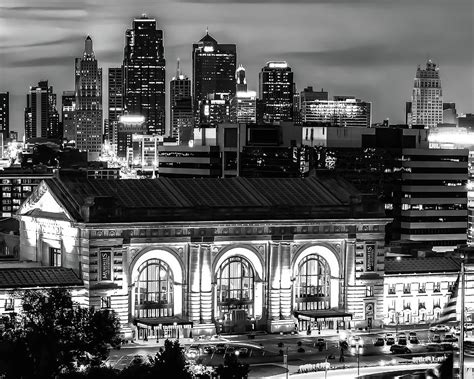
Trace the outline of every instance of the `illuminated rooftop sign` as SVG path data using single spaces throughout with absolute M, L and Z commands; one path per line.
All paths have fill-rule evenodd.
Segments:
M 119 122 L 125 124 L 135 124 L 144 123 L 145 121 L 145 117 L 141 115 L 124 115 L 119 117 Z
M 212 52 L 214 51 L 214 47 L 212 46 L 204 46 L 204 52 Z
M 288 63 L 284 61 L 280 61 L 282 62 L 268 62 L 267 65 L 270 68 L 286 68 L 288 67 Z

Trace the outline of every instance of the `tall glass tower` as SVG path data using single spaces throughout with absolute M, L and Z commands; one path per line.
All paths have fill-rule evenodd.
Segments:
M 278 62 L 274 61 L 267 63 L 260 73 L 259 78 L 259 95 L 263 108 L 263 121 L 270 123 L 277 123 L 281 121 L 293 121 L 293 93 L 294 89 L 293 80 L 293 72 L 285 61 Z
M 418 67 L 414 81 L 414 85 L 412 93 L 412 104 L 410 125 L 424 125 L 429 128 L 434 127 L 443 122 L 443 105 L 442 90 L 439 72 L 439 68 L 435 63 L 428 59 L 425 70 Z
M 200 114 L 200 103 L 208 99 L 208 95 L 219 94 L 228 94 L 229 99 L 234 97 L 236 89 L 236 80 L 235 76 L 236 68 L 236 44 L 218 44 L 216 40 L 207 33 L 197 44 L 193 44 L 193 58 L 192 62 L 193 76 L 193 89 L 194 111 L 197 116 Z
M 76 145 L 79 150 L 87 151 L 88 155 L 88 160 L 96 160 L 99 156 L 101 151 L 102 137 L 103 114 L 102 103 L 102 69 L 98 67 L 98 63 L 93 50 L 92 38 L 88 36 L 85 41 L 85 49 L 82 58 L 76 58 L 75 63 L 75 95 L 76 99 L 75 104 L 76 108 L 75 112 L 76 118 Z
M 124 114 L 144 116 L 148 133 L 161 135 L 165 135 L 165 63 L 163 41 L 163 30 L 156 30 L 157 24 L 156 20 L 144 14 L 139 18 L 134 19 L 131 29 L 126 30 L 126 41 L 124 51 L 123 71 L 124 79 Z

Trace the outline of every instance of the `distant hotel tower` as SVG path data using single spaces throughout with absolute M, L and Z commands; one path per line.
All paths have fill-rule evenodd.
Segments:
M 418 66 L 414 83 L 414 87 L 412 93 L 412 104 L 410 125 L 424 125 L 427 127 L 436 127 L 438 124 L 443 122 L 443 101 L 441 84 L 438 66 L 429 59 L 426 64 L 426 69 L 422 69 Z
M 268 62 L 259 75 L 259 98 L 262 104 L 263 122 L 276 123 L 283 121 L 293 121 L 293 74 L 287 62 Z
M 170 86 L 170 126 L 171 124 L 170 136 L 177 138 L 180 144 L 187 144 L 192 137 L 192 131 L 194 122 L 193 117 L 191 91 L 191 82 L 189 78 L 180 71 L 178 59 L 177 66 L 176 76 L 171 79 Z
M 102 103 L 102 69 L 98 67 L 98 63 L 95 57 L 91 38 L 88 36 L 85 41 L 85 50 L 82 58 L 76 58 L 75 63 L 75 85 L 76 107 L 76 146 L 79 150 L 88 151 L 88 160 L 93 160 L 97 159 L 101 151 L 103 118 Z
M 192 62 L 193 76 L 193 90 L 194 110 L 198 120 L 200 121 L 198 116 L 201 112 L 200 103 L 209 99 L 208 95 L 217 94 L 229 94 L 229 98 L 234 97 L 236 89 L 236 81 L 235 77 L 236 67 L 236 44 L 218 44 L 216 40 L 207 33 L 197 44 L 193 44 L 193 58 Z
M 3 136 L 3 143 L 5 143 L 5 139 L 9 138 L 9 92 L 0 92 L 0 131 Z
M 31 86 L 27 95 L 27 105 L 25 109 L 25 136 L 27 140 L 31 138 L 62 138 L 62 131 L 59 130 L 59 115 L 56 108 L 56 94 L 53 93 L 53 87 L 48 85 L 48 81 L 40 81 L 37 86 Z
M 156 29 L 157 23 L 155 19 L 149 18 L 144 14 L 139 18 L 134 19 L 131 29 L 126 30 L 126 42 L 124 52 L 123 70 L 124 74 L 124 114 L 145 116 L 147 131 L 151 134 L 165 135 L 165 63 L 163 41 L 163 31 Z

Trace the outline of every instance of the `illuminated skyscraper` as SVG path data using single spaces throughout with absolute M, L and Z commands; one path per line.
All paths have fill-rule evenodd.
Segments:
M 37 86 L 31 86 L 27 95 L 27 105 L 25 109 L 25 135 L 26 139 L 42 137 L 43 138 L 61 138 L 63 133 L 59 131 L 59 115 L 56 108 L 56 94 L 53 93 L 53 87 L 48 85 L 48 81 L 40 81 Z
M 75 63 L 75 87 L 76 125 L 76 147 L 80 150 L 87 151 L 88 155 L 88 160 L 97 160 L 101 151 L 103 118 L 102 101 L 102 69 L 98 67 L 98 63 L 93 50 L 92 39 L 88 36 L 85 41 L 85 49 L 82 58 L 76 58 Z
M 170 136 L 177 138 L 179 143 L 185 143 L 182 140 L 184 129 L 189 129 L 187 134 L 192 135 L 193 121 L 193 117 L 191 93 L 191 82 L 189 78 L 181 72 L 179 65 L 179 61 L 178 59 L 176 76 L 171 79 L 170 86 L 170 126 L 171 124 Z
M 248 91 L 247 87 L 246 74 L 245 69 L 241 64 L 236 71 L 236 94 L 231 101 L 231 123 L 256 123 L 256 91 Z
M 0 92 L 0 131 L 3 135 L 3 141 L 5 142 L 6 139 L 9 138 L 9 92 Z
M 192 63 L 193 69 L 193 97 L 196 116 L 200 114 L 201 106 L 198 104 L 208 99 L 208 95 L 227 93 L 231 99 L 235 94 L 236 88 L 236 81 L 235 77 L 236 69 L 236 44 L 218 44 L 216 40 L 207 33 L 197 44 L 193 44 L 193 59 Z
M 117 136 L 119 117 L 124 114 L 124 90 L 123 71 L 122 67 L 111 67 L 108 71 L 108 114 L 107 131 L 104 127 L 104 139 L 106 140 L 115 147 L 117 143 Z
M 246 72 L 244 67 L 240 64 L 236 71 L 236 92 L 246 92 L 247 90 Z
M 414 85 L 412 93 L 411 120 L 409 120 L 409 125 L 424 125 L 427 127 L 436 127 L 438 124 L 443 122 L 443 103 L 442 90 L 439 72 L 439 69 L 435 63 L 428 59 L 425 70 L 418 67 L 414 81 Z
M 287 62 L 268 62 L 259 75 L 259 97 L 262 103 L 263 121 L 270 123 L 277 123 L 283 121 L 293 121 L 293 74 Z
M 165 135 L 165 63 L 163 41 L 163 30 L 156 30 L 157 24 L 156 20 L 144 14 L 139 18 L 134 19 L 131 29 L 126 30 L 126 42 L 124 52 L 123 70 L 124 78 L 124 114 L 144 116 L 148 133 L 161 135 Z

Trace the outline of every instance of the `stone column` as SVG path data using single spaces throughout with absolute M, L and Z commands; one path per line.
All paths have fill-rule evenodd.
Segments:
M 282 242 L 280 245 L 281 276 L 280 295 L 280 302 L 281 314 L 284 319 L 290 319 L 291 315 L 291 271 L 290 262 L 291 258 L 290 243 Z
M 280 275 L 281 271 L 280 269 L 279 248 L 279 244 L 271 242 L 270 245 L 270 257 L 269 280 L 269 309 L 269 315 L 271 319 L 276 320 L 280 320 Z
M 201 318 L 203 323 L 210 323 L 212 318 L 212 280 L 211 257 L 211 245 L 201 245 L 201 283 L 200 296 L 201 314 Z
M 191 320 L 195 323 L 200 324 L 200 257 L 200 249 L 199 245 L 193 244 L 189 246 L 189 311 L 189 316 Z

